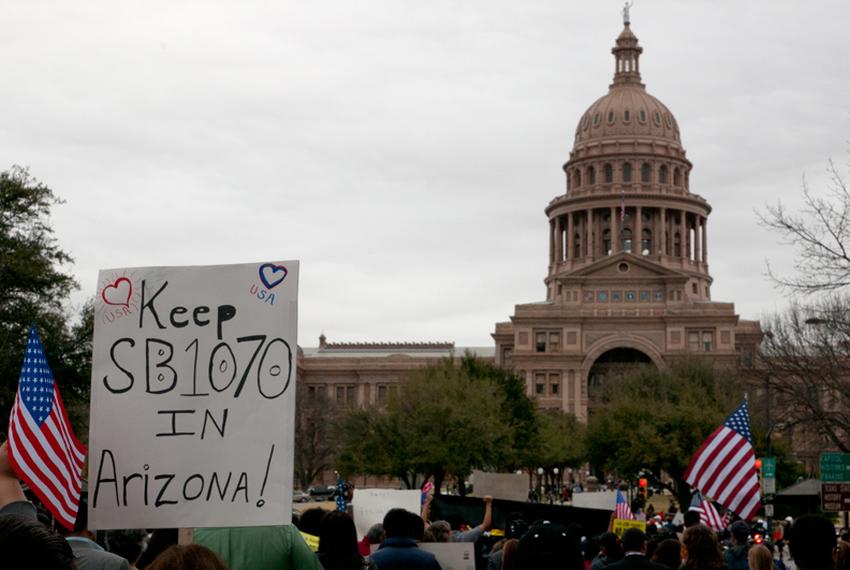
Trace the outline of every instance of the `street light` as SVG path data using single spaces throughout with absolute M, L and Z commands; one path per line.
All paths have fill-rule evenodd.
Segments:
M 538 502 L 542 502 L 542 478 L 545 471 L 543 467 L 538 467 L 537 471 L 538 477 L 538 485 L 537 498 Z

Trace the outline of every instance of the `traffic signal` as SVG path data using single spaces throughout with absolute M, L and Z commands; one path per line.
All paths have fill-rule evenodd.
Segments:
M 642 497 L 645 498 L 647 497 L 647 493 L 648 481 L 646 478 L 640 478 L 639 481 L 639 492 Z
M 760 458 L 756 458 L 758 459 L 755 459 L 755 466 L 757 470 L 761 470 L 762 466 L 762 461 Z

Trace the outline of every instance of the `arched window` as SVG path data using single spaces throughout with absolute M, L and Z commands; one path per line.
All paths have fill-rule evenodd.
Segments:
M 574 259 L 582 257 L 581 250 L 582 252 L 581 243 L 581 235 L 579 231 L 574 234 L 574 252 L 573 257 Z
M 596 178 L 595 167 L 591 166 L 590 165 L 587 172 L 588 184 L 592 185 L 596 184 Z
M 651 249 L 652 244 L 651 241 L 651 230 L 647 229 L 642 229 L 641 248 L 641 255 L 650 255 L 652 250 Z
M 641 167 L 641 183 L 650 183 L 651 171 L 651 166 L 647 163 L 643 163 Z
M 659 183 L 662 184 L 667 184 L 668 182 L 668 170 L 665 164 L 659 167 Z
M 604 182 L 609 184 L 613 182 L 613 169 L 611 164 L 604 164 Z
M 603 250 L 607 256 L 612 254 L 612 250 L 611 233 L 610 229 L 605 229 L 602 234 L 603 242 Z
M 675 168 L 674 171 L 673 178 L 673 182 L 674 186 L 679 187 L 682 185 L 682 180 L 681 171 L 679 168 Z
M 624 163 L 622 168 L 623 182 L 628 183 L 632 181 L 632 168 L 630 163 Z
M 574 183 L 576 187 L 581 186 L 581 174 L 580 169 L 576 168 L 574 172 Z
M 628 253 L 632 253 L 632 248 L 633 244 L 632 233 L 631 229 L 625 227 L 622 232 L 622 250 Z
M 681 242 L 681 237 L 679 232 L 675 232 L 673 239 L 673 255 L 678 257 L 682 257 Z

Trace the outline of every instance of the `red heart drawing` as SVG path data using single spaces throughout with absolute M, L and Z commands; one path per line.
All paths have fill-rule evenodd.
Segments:
M 132 295 L 132 283 L 127 277 L 120 277 L 113 283 L 108 285 L 102 290 L 101 295 L 105 303 L 112 305 L 119 305 L 129 307 L 129 301 Z

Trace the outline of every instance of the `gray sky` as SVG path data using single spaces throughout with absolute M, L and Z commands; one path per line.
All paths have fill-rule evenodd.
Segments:
M 487 345 L 495 322 L 507 319 L 516 303 L 542 300 L 548 252 L 548 224 L 542 208 L 565 187 L 563 171 L 579 116 L 608 86 L 614 69 L 610 49 L 621 29 L 621 1 L 430 1 L 104 1 L 62 3 L 31 0 L 2 6 L 0 168 L 22 163 L 66 200 L 52 219 L 61 245 L 72 253 L 82 290 L 73 296 L 77 305 L 94 293 L 98 268 L 231 263 L 294 258 L 302 260 L 299 343 L 314 346 L 321 330 L 332 340 L 454 340 L 460 345 Z M 754 210 L 777 199 L 797 205 L 804 173 L 813 188 L 825 188 L 827 159 L 850 162 L 850 70 L 846 34 L 850 5 L 846 0 L 767 2 L 636 0 L 631 25 L 645 50 L 640 65 L 647 88 L 675 113 L 692 163 L 691 188 L 715 207 L 708 223 L 713 299 L 734 302 L 743 318 L 756 318 L 787 303 L 765 278 L 765 258 L 787 268 L 789 251 L 757 224 Z

